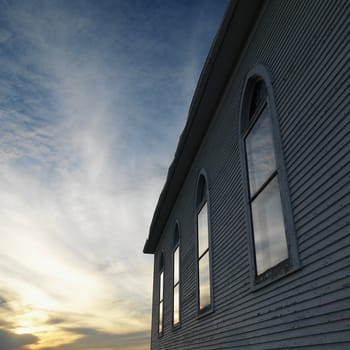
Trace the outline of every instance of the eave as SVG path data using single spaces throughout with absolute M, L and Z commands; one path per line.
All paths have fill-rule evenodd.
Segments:
M 143 249 L 143 253 L 154 253 L 178 194 L 199 148 L 203 138 L 206 133 L 232 73 L 236 66 L 252 28 L 265 1 L 251 0 L 232 0 L 227 8 L 224 18 L 215 38 L 200 76 L 191 104 L 186 125 L 180 137 L 173 161 L 169 168 L 166 181 L 158 201 L 151 224 L 148 238 Z

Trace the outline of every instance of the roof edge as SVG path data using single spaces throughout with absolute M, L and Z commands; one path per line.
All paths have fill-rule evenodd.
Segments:
M 165 184 L 159 198 L 150 227 L 148 238 L 145 243 L 143 252 L 147 254 L 155 253 L 156 248 L 169 215 L 191 165 L 218 105 L 231 74 L 238 62 L 242 50 L 265 1 L 253 0 L 231 0 L 226 10 L 221 24 L 212 44 L 195 90 L 190 107 L 186 124 L 178 143 L 174 158 L 169 168 Z

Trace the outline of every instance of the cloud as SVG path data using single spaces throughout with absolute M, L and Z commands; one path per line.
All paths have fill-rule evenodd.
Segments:
M 93 328 L 68 328 L 66 330 L 75 334 L 81 335 L 81 337 L 75 341 L 69 344 L 63 345 L 53 348 L 47 348 L 44 350 L 70 350 L 105 349 L 114 349 L 112 350 L 123 349 L 127 350 L 136 349 L 149 349 L 146 345 L 149 339 L 149 332 L 135 332 L 124 334 L 120 334 L 103 332 Z
M 5 10 L 11 31 L 16 34 L 5 41 L 11 55 L 2 56 L 0 74 L 7 77 L 0 85 L 1 96 L 0 111 L 2 126 L 0 130 L 0 186 L 1 200 L 0 220 L 4 234 L 0 254 L 1 278 L 19 293 L 13 313 L 6 315 L 7 319 L 14 316 L 14 323 L 5 327 L 19 327 L 22 322 L 44 340 L 48 333 L 57 334 L 59 325 L 95 325 L 110 332 L 117 328 L 122 332 L 148 329 L 150 322 L 150 292 L 151 260 L 141 256 L 143 240 L 146 235 L 147 225 L 166 169 L 163 156 L 145 159 L 140 152 L 144 146 L 128 123 L 131 115 L 127 108 L 130 98 L 121 91 L 130 84 L 126 79 L 136 79 L 137 72 L 132 69 L 125 70 L 104 55 L 95 55 L 93 47 L 80 45 L 76 48 L 70 44 L 75 34 L 84 37 L 84 31 L 91 32 L 93 25 L 88 18 L 70 14 L 55 3 L 52 7 L 44 5 L 42 17 L 38 18 L 30 3 L 17 4 Z M 58 315 L 48 319 L 44 316 L 50 312 Z M 74 341 L 65 334 L 64 328 L 62 339 Z M 144 171 L 138 175 L 135 171 L 141 167 Z M 16 53 L 16 49 L 22 51 L 19 58 Z M 96 320 L 97 313 L 105 316 Z M 64 317 L 68 311 L 74 316 Z M 145 287 L 140 293 L 140 285 Z
M 0 350 L 21 350 L 23 346 L 27 345 L 36 344 L 38 340 L 38 338 L 30 334 L 26 334 L 20 335 L 12 333 L 2 329 L 0 329 Z
M 10 39 L 12 35 L 11 32 L 5 29 L 0 28 L 0 43 L 6 42 L 6 41 Z
M 147 2 L 71 1 L 0 1 L 0 40 L 4 53 L 0 57 L 0 221 L 3 242 L 0 247 L 0 281 L 5 281 L 7 290 L 1 291 L 0 308 L 7 336 L 19 328 L 39 337 L 41 347 L 59 347 L 64 342 L 74 342 L 76 349 L 93 349 L 88 344 L 120 344 L 131 344 L 136 349 L 147 343 L 150 324 L 152 275 L 152 257 L 142 255 L 142 248 L 156 203 L 183 124 L 205 52 L 209 42 L 205 37 L 215 26 L 216 21 L 207 21 L 204 27 L 199 24 L 211 11 L 196 11 L 209 2 L 194 5 L 190 17 L 186 4 L 169 2 L 151 8 Z M 184 26 L 177 26 L 180 18 Z
M 63 318 L 57 317 L 53 317 L 49 318 L 46 322 L 48 324 L 53 325 L 65 323 L 67 320 Z
M 9 307 L 8 303 L 6 299 L 0 295 L 0 308 L 5 309 L 7 309 L 8 311 Z
M 16 291 L 5 288 L 6 283 L 3 283 L 3 285 L 0 289 L 0 319 L 13 314 L 18 301 L 18 295 Z M 13 321 L 13 317 L 8 317 L 7 319 L 7 323 L 8 325 L 12 323 L 11 321 Z M 1 269 L 5 266 L 0 265 L 0 269 Z

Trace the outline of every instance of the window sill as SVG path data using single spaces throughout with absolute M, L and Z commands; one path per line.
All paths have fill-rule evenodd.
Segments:
M 162 333 L 158 333 L 158 338 L 162 338 L 164 334 L 164 331 L 160 332 Z
M 255 292 L 259 290 L 288 276 L 300 270 L 301 268 L 300 264 L 293 266 L 287 261 L 285 261 L 265 272 L 261 275 L 255 278 L 251 286 L 251 291 Z
M 181 328 L 181 323 L 176 324 L 178 325 L 172 325 L 172 331 L 174 332 Z
M 198 311 L 197 315 L 197 319 L 201 319 L 204 318 L 209 315 L 213 313 L 214 312 L 214 308 L 211 306 L 207 309 L 202 310 L 204 311 Z

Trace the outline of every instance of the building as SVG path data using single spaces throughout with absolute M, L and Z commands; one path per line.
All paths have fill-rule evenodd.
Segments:
M 206 61 L 192 101 L 187 121 L 156 208 L 144 252 L 154 254 L 154 281 L 151 350 L 168 349 L 350 349 L 350 37 L 350 2 L 346 0 L 295 0 L 267 1 L 237 0 L 230 3 Z

